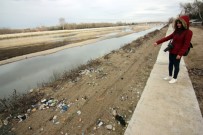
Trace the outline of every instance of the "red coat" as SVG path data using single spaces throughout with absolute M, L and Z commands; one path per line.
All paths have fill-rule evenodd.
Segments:
M 176 31 L 177 27 L 175 26 L 175 31 L 171 34 L 168 36 L 161 39 L 155 42 L 158 44 L 160 44 L 171 39 L 172 39 L 173 50 L 172 48 L 170 51 L 170 53 L 175 54 L 180 56 L 184 56 L 183 55 L 187 50 L 189 46 L 190 48 L 190 44 L 193 33 L 190 29 L 189 31 L 189 17 L 187 16 L 182 16 L 176 20 L 177 22 L 177 20 L 181 21 L 184 28 L 185 28 L 181 33 L 177 33 Z M 174 24 L 176 25 L 176 23 Z

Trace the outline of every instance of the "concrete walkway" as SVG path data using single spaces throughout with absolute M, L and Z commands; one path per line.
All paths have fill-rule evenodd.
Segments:
M 168 53 L 163 52 L 164 48 L 167 46 L 168 42 L 164 42 L 160 50 L 158 57 L 146 85 L 144 90 L 132 117 L 126 130 L 124 135 L 203 135 L 203 118 L 202 118 L 197 99 L 196 98 L 192 84 L 190 79 L 183 59 L 181 60 L 179 76 L 178 77 L 178 82 L 174 84 L 169 84 L 168 81 L 164 81 L 163 78 L 168 75 Z M 172 26 L 170 26 L 167 32 L 167 36 L 168 35 L 173 32 Z

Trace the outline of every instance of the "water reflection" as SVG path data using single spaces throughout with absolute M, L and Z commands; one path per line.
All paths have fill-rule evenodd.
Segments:
M 71 48 L 54 53 L 48 55 L 35 57 L 0 66 L 0 94 L 1 92 L 0 98 L 7 97 L 15 88 L 19 92 L 23 92 L 26 90 L 37 87 L 37 83 L 38 84 L 49 81 L 50 77 L 53 77 L 53 74 L 57 74 L 62 73 L 66 70 L 70 70 L 82 64 L 85 64 L 89 60 L 97 58 L 102 56 L 114 50 L 118 49 L 124 45 L 146 34 L 155 30 L 155 29 L 159 29 L 164 26 L 158 26 L 151 29 L 136 33 L 117 38 L 113 38 L 104 40 L 94 43 L 83 46 Z

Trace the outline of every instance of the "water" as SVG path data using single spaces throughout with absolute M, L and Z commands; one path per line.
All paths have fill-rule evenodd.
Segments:
M 146 34 L 155 30 L 164 27 L 162 26 L 157 26 L 153 28 L 148 30 L 146 30 L 141 32 L 135 33 L 121 37 L 108 39 L 82 46 L 67 49 L 51 54 L 43 56 L 39 56 L 28 59 L 26 59 L 12 63 L 0 66 L 0 98 L 6 97 L 12 93 L 14 89 L 18 92 L 24 92 L 27 90 L 38 87 L 38 84 L 41 84 L 43 82 L 48 82 L 53 75 L 54 74 L 60 74 L 64 72 L 75 68 L 82 64 L 84 64 L 88 61 L 105 55 L 113 50 L 116 50 L 128 43 L 129 43 Z

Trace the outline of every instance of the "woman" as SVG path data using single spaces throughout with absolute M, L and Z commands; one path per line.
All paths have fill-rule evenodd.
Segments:
M 183 15 L 185 16 L 180 16 L 179 18 L 175 20 L 175 24 L 174 27 L 175 29 L 173 33 L 168 36 L 163 38 L 159 40 L 154 43 L 154 46 L 158 46 L 157 45 L 169 40 L 172 40 L 173 49 L 169 50 L 169 68 L 168 66 L 169 72 L 169 76 L 165 77 L 164 80 L 168 80 L 170 84 L 178 82 L 177 81 L 177 79 L 179 71 L 179 67 L 181 58 L 183 55 L 187 50 L 190 45 L 190 42 L 193 34 L 191 30 L 189 30 L 189 16 Z M 174 74 L 173 72 L 174 69 Z

